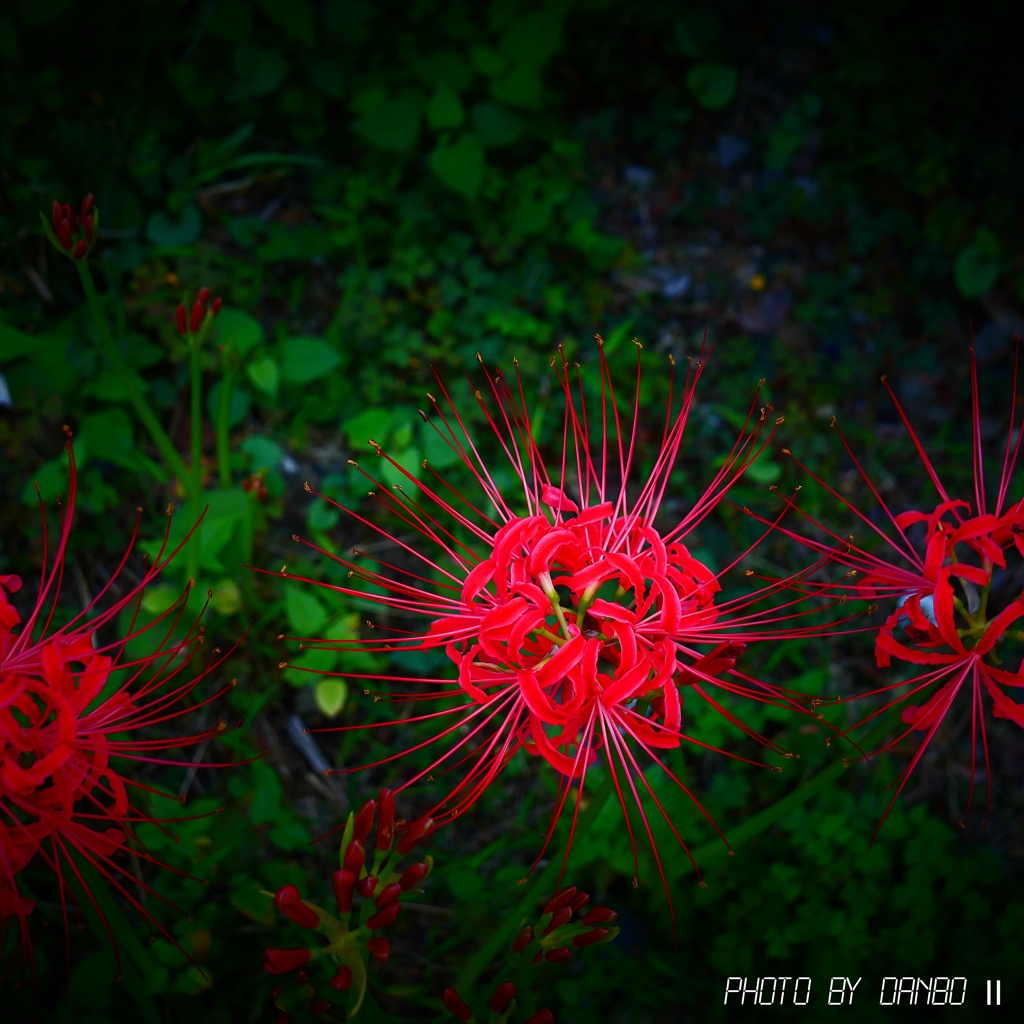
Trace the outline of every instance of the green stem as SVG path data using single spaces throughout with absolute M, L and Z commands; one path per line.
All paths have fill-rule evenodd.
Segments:
M 199 504 L 202 492 L 202 379 L 201 344 L 198 337 L 192 337 L 191 342 L 191 482 L 190 490 L 193 503 L 191 514 L 194 520 L 199 517 Z M 188 546 L 186 570 L 188 578 L 194 579 L 198 578 L 202 525 L 198 523 Z
M 220 487 L 224 489 L 230 488 L 232 481 L 230 462 L 230 418 L 234 373 L 225 365 L 224 374 L 221 385 L 221 390 L 217 413 L 217 454 L 219 481 Z
M 125 361 L 113 337 L 86 260 L 74 262 L 79 272 L 91 316 L 111 367 L 120 378 L 137 413 L 160 452 L 169 470 L 188 488 L 190 479 L 188 471 L 183 460 L 139 389 L 134 375 Z
M 502 950 L 510 944 L 514 935 L 535 910 L 541 896 L 546 892 L 553 889 L 562 868 L 562 857 L 554 857 L 536 876 L 533 883 L 514 911 L 506 914 L 501 923 L 478 949 L 457 977 L 454 986 L 464 1000 L 470 993 L 479 976 Z M 609 771 L 589 803 L 577 821 L 573 839 L 575 844 L 584 841 L 591 828 L 610 798 L 613 791 L 613 778 Z

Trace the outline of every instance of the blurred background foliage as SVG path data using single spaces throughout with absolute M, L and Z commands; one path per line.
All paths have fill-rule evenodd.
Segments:
M 0 11 L 0 403 L 0 569 L 33 579 L 42 548 L 33 480 L 49 503 L 66 487 L 62 423 L 75 429 L 82 498 L 66 593 L 71 605 L 100 588 L 141 506 L 146 538 L 162 535 L 165 505 L 183 500 L 103 354 L 72 266 L 47 248 L 37 212 L 93 191 L 103 222 L 93 269 L 122 353 L 174 443 L 188 453 L 189 355 L 173 327 L 174 306 L 204 283 L 226 302 L 203 364 L 207 476 L 199 592 L 212 592 L 206 628 L 220 642 L 250 631 L 230 670 L 240 681 L 221 713 L 246 723 L 188 761 L 268 756 L 231 772 L 153 768 L 144 781 L 186 801 L 189 815 L 225 811 L 143 836 L 158 855 L 208 884 L 146 876 L 189 916 L 159 912 L 200 967 L 164 941 L 129 944 L 159 1020 L 272 1020 L 260 951 L 286 934 L 259 891 L 293 881 L 324 902 L 334 850 L 307 844 L 391 777 L 383 769 L 322 781 L 320 764 L 355 765 L 416 738 L 411 728 L 294 741 L 293 715 L 311 727 L 370 720 L 382 714 L 343 674 L 376 669 L 431 674 L 440 662 L 296 651 L 277 635 L 349 637 L 359 629 L 359 607 L 242 570 L 242 563 L 332 579 L 332 566 L 291 542 L 295 532 L 338 552 L 366 538 L 302 483 L 357 504 L 367 488 L 350 466 L 372 436 L 410 468 L 425 458 L 453 473 L 415 414 L 437 371 L 468 410 L 464 369 L 518 358 L 544 445 L 561 433 L 546 371 L 556 345 L 587 367 L 598 331 L 625 382 L 639 337 L 654 431 L 666 392 L 665 362 L 695 354 L 705 333 L 716 345 L 666 515 L 683 506 L 729 446 L 759 378 L 785 423 L 780 439 L 857 502 L 867 494 L 827 426 L 835 414 L 894 506 L 914 507 L 928 489 L 877 379 L 888 372 L 956 489 L 969 481 L 967 344 L 970 324 L 981 367 L 984 435 L 995 451 L 1008 410 L 1013 335 L 1024 325 L 1024 250 L 1021 246 L 1021 116 L 1007 3 L 981 13 L 958 4 L 761 2 L 358 0 L 13 0 Z M 638 890 L 621 819 L 608 812 L 574 856 L 574 880 L 620 911 L 620 940 L 545 973 L 539 994 L 561 1022 L 719 1020 L 725 975 L 813 975 L 816 998 L 800 1019 L 817 1019 L 829 975 L 865 976 L 860 1020 L 882 1019 L 872 993 L 882 975 L 968 975 L 972 989 L 958 1019 L 975 1019 L 984 977 L 998 977 L 1012 994 L 1024 921 L 1024 758 L 1011 726 L 993 730 L 995 803 L 988 827 L 957 828 L 967 790 L 967 720 L 951 722 L 876 841 L 870 839 L 905 753 L 837 776 L 816 726 L 787 720 L 758 722 L 803 759 L 781 778 L 708 755 L 675 758 L 738 847 L 727 859 L 692 809 L 663 792 L 707 874 L 702 890 L 683 857 L 669 857 L 679 945 L 648 857 Z M 372 974 L 377 1001 L 411 1020 L 435 1015 L 437 995 L 513 903 L 554 797 L 552 779 L 520 760 L 470 818 L 436 838 L 428 910 L 404 917 L 390 963 Z M 138 1020 L 139 1009 L 97 936 L 75 920 L 68 966 L 56 898 L 39 873 L 36 966 L 44 1020 Z M 802 691 L 830 694 L 870 688 L 875 672 L 867 643 L 777 643 L 746 666 Z M 702 527 L 695 546 L 711 565 L 725 565 L 748 528 L 729 511 Z M 802 482 L 772 453 L 737 487 L 736 503 L 771 508 L 765 485 Z M 229 386 L 230 464 L 217 464 L 215 422 Z M 32 983 L 5 985 L 5 1006 L 28 1020 Z M 157 615 L 183 583 L 178 575 L 147 596 L 146 614 Z M 758 568 L 778 570 L 793 554 L 780 544 L 760 549 Z M 803 489 L 810 510 L 832 514 L 820 491 Z M 409 796 L 408 817 L 429 800 L 429 788 Z M 183 534 L 191 509 L 178 511 L 171 530 Z

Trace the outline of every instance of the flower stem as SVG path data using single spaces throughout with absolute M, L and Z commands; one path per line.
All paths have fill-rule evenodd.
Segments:
M 553 890 L 562 866 L 562 858 L 554 856 L 536 876 L 532 885 L 514 910 L 506 915 L 501 923 L 470 959 L 457 977 L 454 986 L 464 998 L 472 989 L 481 973 L 486 969 L 497 954 L 510 944 L 514 935 L 535 909 L 542 895 L 549 890 Z M 573 839 L 574 843 L 582 843 L 612 795 L 614 781 L 609 771 L 590 801 L 590 805 L 579 815 Z
M 181 482 L 183 486 L 189 487 L 189 473 L 182 458 L 161 425 L 157 417 L 141 392 L 134 376 L 117 346 L 107 320 L 87 262 L 82 260 L 74 262 L 79 272 L 90 313 L 111 368 L 120 378 L 137 413 L 160 452 L 168 468 Z
M 225 360 L 224 373 L 221 384 L 221 390 L 217 413 L 217 455 L 219 484 L 222 489 L 230 488 L 232 480 L 230 462 L 230 417 L 234 374 Z
M 192 516 L 196 516 L 202 489 L 202 379 L 201 342 L 198 336 L 191 338 L 191 477 L 190 496 L 193 500 Z M 198 575 L 202 524 L 198 523 L 189 543 L 186 569 L 188 578 L 195 579 Z

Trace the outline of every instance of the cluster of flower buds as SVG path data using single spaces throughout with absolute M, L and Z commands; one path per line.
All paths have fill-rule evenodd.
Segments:
M 204 286 L 199 291 L 190 309 L 186 308 L 185 303 L 179 303 L 176 312 L 176 324 L 179 334 L 183 336 L 199 334 L 201 329 L 205 326 L 207 331 L 222 307 L 222 300 L 218 297 L 210 303 L 210 289 Z
M 339 994 L 355 987 L 357 994 L 350 1016 L 362 1005 L 367 983 L 366 955 L 383 964 L 390 956 L 390 940 L 380 933 L 395 923 L 401 911 L 400 895 L 418 888 L 434 866 L 430 856 L 399 871 L 398 863 L 435 830 L 434 820 L 426 816 L 407 825 L 396 844 L 396 825 L 394 797 L 390 790 L 381 790 L 379 801 L 368 800 L 358 813 L 349 813 L 340 848 L 340 866 L 330 877 L 338 916 L 304 899 L 295 885 L 286 885 L 272 895 L 278 910 L 295 923 L 325 935 L 328 944 L 315 947 L 267 948 L 264 955 L 264 970 L 275 975 L 299 970 L 299 997 L 316 1016 L 327 1011 L 332 1004 L 330 999 L 317 999 L 303 968 L 314 960 L 326 958 L 337 967 L 328 983 Z M 290 1020 L 289 1007 L 293 1000 L 282 996 L 281 986 L 275 986 L 271 996 L 282 1014 L 277 1024 L 286 1024 Z M 361 899 L 358 923 L 351 923 L 356 893 Z M 368 842 L 376 815 L 377 821 L 376 842 Z
M 488 1004 L 489 1014 L 486 1024 L 506 1024 L 516 1009 L 516 988 L 512 982 L 499 983 L 495 989 Z M 454 988 L 446 988 L 443 994 L 443 1002 L 446 1009 L 461 1022 L 484 1021 L 484 1015 L 474 1016 L 472 1009 L 465 1003 Z M 553 1024 L 554 1018 L 550 1010 L 543 1008 L 530 1016 L 523 1024 Z
M 599 906 L 586 910 L 590 895 L 584 892 L 578 892 L 575 886 L 567 886 L 558 890 L 545 904 L 540 919 L 532 925 L 526 925 L 519 932 L 511 947 L 513 957 L 521 963 L 527 961 L 535 965 L 542 960 L 552 963 L 562 963 L 569 959 L 574 948 L 603 944 L 613 941 L 619 933 L 619 927 L 609 927 L 618 915 L 608 907 Z
M 265 501 L 268 495 L 268 492 L 265 481 L 265 472 L 262 470 L 242 480 L 241 485 L 243 490 L 254 495 L 258 501 Z
M 52 209 L 52 231 L 41 213 L 44 228 L 52 243 L 75 261 L 81 261 L 86 257 L 94 244 L 99 231 L 99 213 L 95 205 L 94 197 L 90 192 L 82 201 L 78 213 L 71 204 L 54 201 Z

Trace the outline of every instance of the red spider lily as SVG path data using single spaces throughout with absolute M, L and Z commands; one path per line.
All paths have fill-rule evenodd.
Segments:
M 169 722 L 212 702 L 219 694 L 186 706 L 190 694 L 225 658 L 216 658 L 198 674 L 189 675 L 190 660 L 204 640 L 197 622 L 176 640 L 186 596 L 146 626 L 137 623 L 143 593 L 176 553 L 161 549 L 138 583 L 102 607 L 127 561 L 138 532 L 138 519 L 128 549 L 112 577 L 84 610 L 60 626 L 54 624 L 76 500 L 75 462 L 69 441 L 69 492 L 56 549 L 49 558 L 45 516 L 43 566 L 37 599 L 24 621 L 7 597 L 21 589 L 17 576 L 0 577 L 0 911 L 3 936 L 12 918 L 18 919 L 24 950 L 30 950 L 27 921 L 34 904 L 20 895 L 17 875 L 37 857 L 56 873 L 66 920 L 66 889 L 70 873 L 102 916 L 80 870 L 86 863 L 101 874 L 129 904 L 155 924 L 131 890 L 141 883 L 123 866 L 128 846 L 141 859 L 164 867 L 147 853 L 134 831 L 138 823 L 181 819 L 154 819 L 131 802 L 132 789 L 163 796 L 124 772 L 128 761 L 177 764 L 160 756 L 162 752 L 197 743 L 222 733 L 225 723 L 193 736 L 162 734 Z M 124 611 L 132 618 L 128 634 L 116 642 L 99 639 Z M 144 634 L 159 638 L 150 654 L 129 657 L 125 647 Z
M 940 500 L 931 511 L 910 510 L 897 514 L 890 509 L 840 433 L 841 441 L 891 526 L 887 531 L 799 462 L 799 466 L 851 510 L 889 548 L 873 554 L 806 517 L 840 547 L 787 529 L 783 533 L 849 568 L 848 577 L 864 574 L 860 583 L 844 581 L 841 588 L 869 599 L 895 599 L 895 605 L 876 635 L 875 650 L 878 667 L 889 667 L 893 659 L 931 668 L 919 675 L 849 699 L 860 699 L 907 689 L 845 732 L 852 732 L 891 708 L 917 697 L 920 703 L 904 705 L 901 718 L 908 728 L 874 753 L 890 750 L 916 730 L 926 735 L 898 779 L 898 785 L 883 821 L 963 688 L 969 691 L 971 714 L 971 781 L 966 813 L 970 810 L 979 732 L 988 777 L 988 745 L 982 695 L 988 692 L 994 717 L 1009 719 L 1024 727 L 1024 706 L 1011 699 L 1001 687 L 1024 687 L 1024 664 L 1016 673 L 1001 668 L 996 648 L 1008 639 L 1024 640 L 1024 633 L 1009 627 L 1024 614 L 1024 597 L 1000 601 L 992 591 L 1000 570 L 1007 570 L 1006 552 L 1013 549 L 1024 556 L 1024 499 L 1008 500 L 1021 442 L 1019 424 L 1015 424 L 1017 366 L 1015 362 L 1010 422 L 995 499 L 990 505 L 984 476 L 976 363 L 972 347 L 971 356 L 974 503 L 950 495 L 885 377 L 883 381 Z M 914 526 L 924 526 L 923 537 L 911 535 Z
M 439 770 L 463 769 L 463 776 L 429 813 L 440 826 L 467 811 L 520 749 L 545 759 L 562 777 L 554 817 L 560 816 L 573 784 L 577 782 L 570 845 L 589 768 L 603 754 L 621 804 L 634 800 L 664 882 L 644 803 L 652 801 L 685 851 L 685 846 L 640 768 L 638 749 L 651 758 L 692 798 L 658 753 L 686 742 L 717 750 L 683 730 L 683 687 L 741 730 L 777 753 L 785 752 L 741 722 L 714 692 L 794 708 L 797 696 L 744 677 L 733 666 L 749 641 L 785 634 L 792 609 L 757 610 L 755 605 L 773 589 L 719 603 L 720 580 L 686 548 L 685 541 L 762 451 L 775 431 L 765 429 L 768 410 L 753 404 L 738 438 L 706 489 L 681 519 L 662 531 L 656 524 L 694 403 L 704 357 L 689 365 L 678 411 L 670 393 L 659 449 L 647 475 L 638 482 L 639 357 L 632 423 L 623 423 L 607 363 L 600 351 L 600 416 L 588 415 L 583 380 L 562 361 L 556 370 L 564 401 L 561 450 L 547 462 L 536 439 L 521 380 L 485 371 L 491 402 L 476 392 L 480 410 L 513 470 L 516 493 L 502 489 L 443 385 L 444 404 L 432 400 L 434 417 L 423 416 L 483 491 L 478 504 L 427 468 L 416 478 L 371 441 L 378 455 L 412 485 L 389 488 L 362 469 L 379 504 L 419 538 L 412 542 L 339 505 L 354 518 L 382 535 L 422 569 L 380 561 L 381 573 L 331 555 L 376 593 L 339 586 L 332 589 L 378 603 L 389 614 L 426 619 L 419 631 L 389 629 L 391 639 L 305 645 L 378 651 L 443 649 L 457 669 L 457 683 L 368 674 L 361 678 L 424 684 L 427 693 L 391 695 L 387 699 L 458 699 L 454 708 L 405 720 L 412 723 L 456 714 L 460 717 L 434 737 L 451 745 L 435 762 L 406 781 L 404 788 Z
M 98 236 L 99 226 L 99 210 L 95 207 L 94 196 L 90 193 L 82 200 L 78 214 L 72 204 L 53 202 L 51 220 L 48 222 L 44 214 L 40 214 L 44 230 L 53 245 L 77 262 L 85 258 L 91 250 Z

